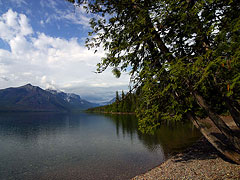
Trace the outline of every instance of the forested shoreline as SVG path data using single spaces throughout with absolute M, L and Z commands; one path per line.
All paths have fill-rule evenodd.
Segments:
M 118 90 L 116 93 L 115 102 L 114 102 L 111 104 L 103 106 L 92 108 L 88 109 L 87 112 L 97 112 L 104 113 L 121 114 L 135 114 L 136 109 L 139 103 L 138 104 L 138 99 L 136 93 L 132 93 L 131 91 L 126 94 L 125 94 L 123 90 L 120 97 L 118 92 Z

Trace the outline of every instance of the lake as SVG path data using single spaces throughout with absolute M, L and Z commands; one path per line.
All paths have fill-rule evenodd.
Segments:
M 16 180 L 41 179 L 80 179 L 87 180 L 98 179 L 105 180 L 114 179 L 125 180 L 145 172 L 163 162 L 171 153 L 180 151 L 193 143 L 200 137 L 200 133 L 195 129 L 191 123 L 175 123 L 164 125 L 153 134 L 146 135 L 138 131 L 137 126 L 137 118 L 133 115 L 111 115 L 82 113 L 76 114 L 33 113 L 2 113 L 0 116 L 0 179 L 5 180 L 12 179 Z

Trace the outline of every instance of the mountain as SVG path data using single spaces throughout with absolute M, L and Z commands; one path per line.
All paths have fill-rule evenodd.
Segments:
M 63 92 L 50 89 L 45 90 L 55 95 L 60 98 L 65 100 L 69 105 L 69 108 L 72 110 L 83 110 L 94 107 L 99 106 L 99 104 L 89 102 L 83 99 L 82 100 L 80 96 L 73 93 L 65 93 Z
M 114 98 L 109 101 L 105 102 L 99 103 L 99 106 L 103 106 L 111 104 L 115 102 L 116 100 L 115 96 Z
M 39 87 L 30 85 L 32 84 L 28 84 L 23 86 L 14 88 L 13 87 L 5 89 L 0 90 L 0 111 L 23 111 L 58 112 L 67 112 L 87 109 L 91 107 L 96 107 L 97 105 L 81 99 L 79 95 L 73 94 L 68 94 L 63 92 L 59 92 L 52 90 L 44 90 Z

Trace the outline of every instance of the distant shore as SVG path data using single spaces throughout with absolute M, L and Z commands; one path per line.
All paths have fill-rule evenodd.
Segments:
M 133 115 L 137 113 L 133 112 L 113 112 L 99 111 L 85 111 L 87 112 L 94 113 L 107 114 L 132 114 Z
M 162 164 L 143 174 L 135 177 L 131 180 L 151 180 L 188 179 L 215 179 L 219 180 L 222 179 L 240 180 L 240 165 L 235 164 L 223 158 L 221 154 L 204 138 L 202 138 L 192 146 L 185 150 L 184 152 L 174 155 Z

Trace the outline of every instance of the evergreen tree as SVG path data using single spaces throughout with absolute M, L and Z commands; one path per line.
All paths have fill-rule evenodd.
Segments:
M 113 111 L 115 112 L 119 112 L 119 103 L 120 101 L 118 91 L 116 91 L 116 102 L 115 100 Z
M 89 21 L 93 30 L 90 34 L 92 38 L 87 39 L 86 45 L 91 48 L 102 45 L 108 53 L 98 65 L 98 72 L 102 72 L 109 67 L 113 67 L 113 72 L 118 78 L 121 71 L 128 71 L 131 66 L 130 74 L 132 75 L 133 82 L 139 90 L 139 104 L 137 112 L 139 119 L 141 130 L 147 132 L 161 125 L 161 121 L 166 120 L 181 120 L 187 117 L 197 126 L 208 140 L 221 152 L 227 157 L 240 164 L 240 142 L 239 135 L 220 118 L 219 113 L 224 111 L 230 113 L 238 128 L 240 128 L 240 47 L 240 19 L 239 15 L 240 7 L 240 2 L 237 0 L 218 0 L 214 1 L 210 0 L 201 1 L 191 0 L 120 0 L 116 1 L 104 0 L 88 1 L 87 10 L 92 13 L 99 15 Z M 208 128 L 199 124 L 199 118 L 208 117 L 222 133 L 226 140 L 225 142 L 219 139 L 209 132 Z
M 116 91 L 116 102 L 118 103 L 120 101 L 118 91 Z
M 122 95 L 121 100 L 124 100 L 125 96 L 123 89 L 122 91 Z

